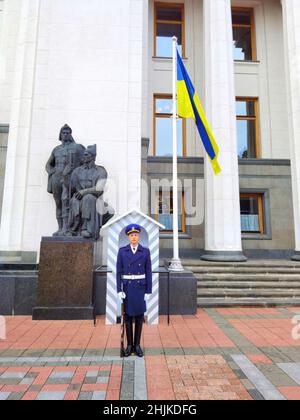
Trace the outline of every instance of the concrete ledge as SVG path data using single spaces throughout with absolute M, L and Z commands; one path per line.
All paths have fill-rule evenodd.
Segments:
M 8 272 L 1 274 L 0 272 L 0 315 L 32 315 L 32 308 L 36 305 L 37 293 L 37 274 L 26 275 L 20 271 L 20 274 L 15 272 Z
M 188 271 L 185 271 L 181 273 L 170 273 L 169 284 L 169 305 L 170 315 L 194 315 L 197 311 L 197 281 L 192 272 Z M 159 278 L 159 315 L 167 315 L 168 311 L 168 273 L 160 273 Z
M 0 264 L 19 264 L 35 264 L 36 266 L 37 258 L 37 252 L 14 251 L 0 251 Z
M 0 124 L 0 133 L 9 133 L 9 125 L 7 124 Z
M 250 259 L 263 259 L 278 260 L 282 259 L 283 260 L 289 260 L 292 258 L 293 252 L 290 250 L 283 250 L 277 249 L 279 250 L 273 249 L 275 250 L 269 249 L 246 249 L 243 251 L 245 256 Z
M 238 161 L 239 165 L 264 166 L 290 166 L 291 164 L 290 159 L 254 159 L 248 158 L 250 159 L 239 159 Z M 184 163 L 204 164 L 204 158 L 200 157 L 190 157 L 178 157 L 178 163 Z M 147 160 L 149 164 L 150 163 L 172 163 L 172 157 L 148 156 Z
M 38 280 L 37 275 L 34 277 L 30 277 L 16 278 L 15 281 L 14 309 L 14 315 L 32 315 L 32 308 L 36 305 L 37 301 L 37 294 Z
M 15 284 L 15 278 L 13 277 L 11 278 L 0 278 L 0 315 L 12 315 L 14 310 L 14 306 Z
M 107 278 L 107 274 L 105 273 L 98 272 L 94 272 L 94 280 L 93 285 L 94 283 L 93 292 L 93 303 L 96 316 L 97 315 L 105 315 L 106 313 L 106 300 Z
M 17 271 L 33 271 L 38 270 L 38 264 L 31 263 L 11 262 L 2 262 L 4 263 L 0 263 L 0 271 L 10 271 L 8 270 Z
M 4 273 L 0 274 L 0 315 L 8 315 L 6 316 L 16 315 L 31 316 L 37 304 L 37 296 L 38 274 L 37 272 L 31 275 L 24 274 L 21 268 L 16 271 L 7 271 Z M 107 275 L 100 272 L 94 272 L 93 304 L 95 307 L 95 311 L 96 315 L 105 315 L 106 311 L 106 289 Z
M 271 259 L 269 260 L 285 259 L 290 260 L 295 253 L 291 250 L 277 249 L 244 249 L 243 254 L 249 259 Z M 201 249 L 192 249 L 180 249 L 180 258 L 187 260 L 192 259 L 197 260 L 197 259 L 201 260 L 202 255 L 206 254 L 205 250 Z M 160 258 L 162 265 L 165 259 L 171 259 L 173 255 L 173 250 L 166 248 L 160 250 Z M 229 261 L 220 261 L 223 262 L 231 262 Z
M 246 262 L 248 258 L 244 256 L 243 252 L 237 252 L 215 251 L 205 251 L 205 254 L 201 256 L 201 259 L 205 261 L 226 262 Z

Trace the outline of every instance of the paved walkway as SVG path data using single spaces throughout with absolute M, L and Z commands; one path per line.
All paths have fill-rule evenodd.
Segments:
M 124 360 L 119 358 L 119 346 L 120 326 L 105 326 L 103 317 L 99 317 L 96 328 L 91 321 L 32 321 L 30 317 L 6 317 L 7 340 L 0 340 L 0 400 L 29 399 L 42 399 L 151 400 L 197 400 L 206 399 L 245 400 L 300 399 L 300 329 L 297 324 L 300 320 L 300 308 L 261 309 L 257 308 L 199 310 L 196 316 L 172 316 L 168 327 L 166 317 L 161 317 L 159 326 L 144 326 L 143 345 L 145 349 L 145 359 L 133 357 Z

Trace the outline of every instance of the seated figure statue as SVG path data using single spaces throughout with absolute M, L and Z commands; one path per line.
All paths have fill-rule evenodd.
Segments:
M 104 167 L 96 165 L 95 161 L 97 153 L 97 147 L 95 145 L 87 147 L 83 156 L 83 164 L 74 170 L 71 177 L 70 188 L 70 192 L 71 196 L 68 232 L 68 236 L 80 236 L 84 238 L 98 239 L 101 227 L 109 221 L 114 216 L 114 211 L 102 198 L 107 178 L 107 172 Z

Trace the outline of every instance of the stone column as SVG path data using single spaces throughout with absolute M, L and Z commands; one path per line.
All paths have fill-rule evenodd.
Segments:
M 14 23 L 18 30 L 15 56 L 13 86 L 9 127 L 10 125 L 8 144 L 5 178 L 0 236 L 0 249 L 3 256 L 19 256 L 22 246 L 23 220 L 24 220 L 27 185 L 31 128 L 32 110 L 34 86 L 34 78 L 40 6 L 40 0 L 22 0 L 18 2 L 8 2 L 7 6 L 12 8 L 11 12 L 13 14 L 14 8 L 19 9 L 19 20 Z
M 300 71 L 300 4 L 299 0 L 282 0 L 283 19 L 285 54 L 286 75 L 288 100 L 289 130 L 288 136 L 290 140 L 290 148 L 292 177 L 293 201 L 295 232 L 295 253 L 293 260 L 300 261 L 300 160 Z
M 205 253 L 201 259 L 213 261 L 247 261 L 242 252 L 241 233 L 239 184 L 237 142 L 235 104 L 234 68 L 231 8 L 231 0 L 203 0 L 204 8 L 204 46 L 205 68 L 205 107 L 206 113 L 216 139 L 220 147 L 219 162 L 222 168 L 222 173 L 218 176 L 214 176 L 210 162 L 206 157 L 205 165 Z

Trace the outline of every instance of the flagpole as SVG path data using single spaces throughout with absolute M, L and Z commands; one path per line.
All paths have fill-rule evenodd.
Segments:
M 173 258 L 169 266 L 169 270 L 174 271 L 184 271 L 179 256 L 179 239 L 178 216 L 178 175 L 177 164 L 178 160 L 177 147 L 177 39 L 175 36 L 172 38 L 173 46 L 173 114 L 172 118 L 173 124 L 172 123 L 173 129 Z

